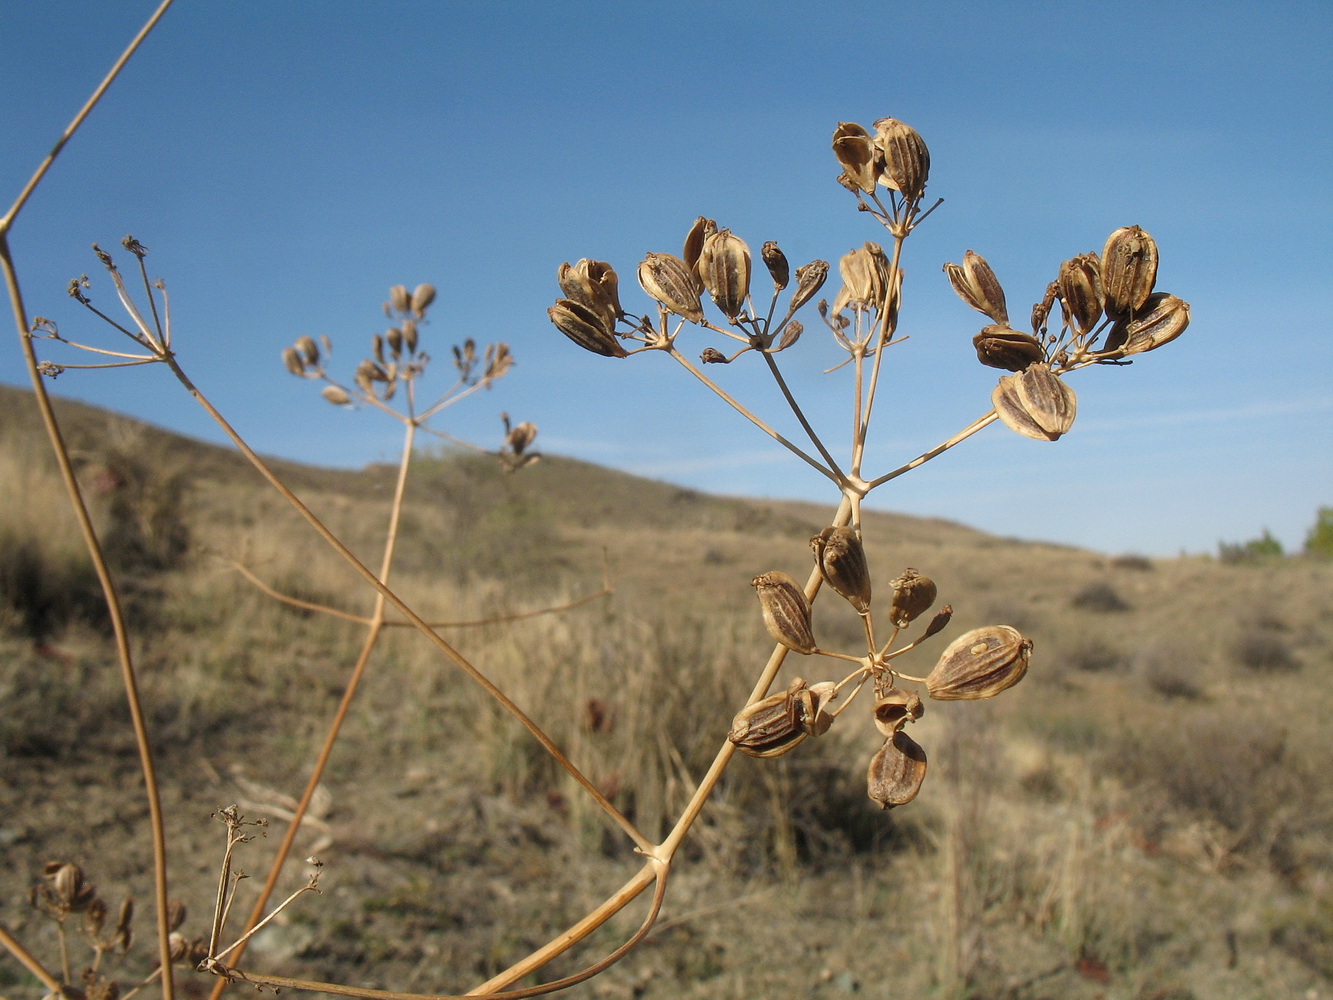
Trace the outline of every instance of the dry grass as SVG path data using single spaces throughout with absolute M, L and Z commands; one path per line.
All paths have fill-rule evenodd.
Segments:
M 1010 605 L 1024 609 L 1038 647 L 1029 676 L 984 722 L 952 705 L 932 706 L 918 728 L 932 749 L 932 795 L 887 815 L 865 799 L 861 761 L 877 739 L 872 729 L 846 726 L 778 761 L 738 761 L 702 819 L 660 930 L 636 959 L 603 975 L 598 996 L 720 996 L 858 987 L 864 996 L 1247 997 L 1329 989 L 1329 957 L 1321 942 L 1330 903 L 1330 761 L 1322 724 L 1333 704 L 1329 599 L 1333 567 L 1299 561 L 1260 571 L 1197 560 L 1160 561 L 1155 572 L 1125 571 L 1088 552 L 1000 541 L 954 526 L 869 514 L 872 567 L 931 566 L 945 599 L 978 617 Z M 645 527 L 617 533 L 615 597 L 571 614 L 470 632 L 469 646 L 637 823 L 654 832 L 696 781 L 766 645 L 745 581 L 826 518 L 818 508 L 713 499 L 555 459 L 486 486 L 483 462 L 441 459 L 422 498 L 458 476 L 519 543 L 527 511 L 543 510 L 530 554 L 540 586 L 516 591 L 483 574 L 484 542 L 465 586 L 440 585 L 423 556 L 399 581 L 431 613 L 467 618 L 559 600 L 597 583 L 600 541 L 618 515 L 581 504 L 575 488 L 592 474 L 633 493 Z M 575 915 L 624 871 L 598 851 L 611 835 L 553 766 L 406 631 L 383 646 L 328 776 L 326 895 L 306 899 L 261 947 L 264 964 L 293 972 L 438 990 L 443 966 L 465 979 L 499 970 L 513 951 Z M 300 786 L 319 719 L 336 698 L 351 626 L 280 607 L 198 548 L 183 565 L 154 573 L 165 600 L 141 650 L 165 760 L 173 840 L 184 864 L 174 884 L 202 914 L 219 848 L 206 814 L 245 791 L 237 775 L 290 796 Z M 105 890 L 142 890 L 145 864 L 133 758 L 118 726 L 122 699 L 97 635 L 71 622 L 43 652 L 9 628 L 2 678 L 6 689 L 3 920 L 41 945 L 43 930 L 18 905 L 37 867 L 53 853 L 83 861 Z M 240 476 L 192 477 L 185 494 L 189 533 L 200 549 L 244 553 L 257 572 L 293 591 L 357 611 L 364 600 L 340 567 L 293 543 L 283 515 Z M 371 469 L 342 492 L 337 476 L 299 471 L 321 513 L 352 528 L 383 502 Z M 1239 641 L 1276 634 L 1307 667 L 1299 673 L 1258 673 L 1233 659 Z M 454 515 L 413 499 L 410 551 L 425 552 Z M 1066 596 L 1107 580 L 1131 607 L 1114 615 L 1068 608 Z M 1136 652 L 1111 672 L 1073 669 L 1092 629 L 1097 642 Z M 819 634 L 847 629 L 831 604 L 815 617 Z M 813 677 L 820 668 L 805 658 L 788 668 Z M 990 578 L 1022 581 L 1001 596 Z

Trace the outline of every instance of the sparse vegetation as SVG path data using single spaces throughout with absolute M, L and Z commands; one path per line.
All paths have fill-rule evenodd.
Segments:
M 1333 506 L 1322 506 L 1317 510 L 1316 521 L 1307 534 L 1304 544 L 1304 553 L 1309 556 L 1326 559 L 1333 558 Z

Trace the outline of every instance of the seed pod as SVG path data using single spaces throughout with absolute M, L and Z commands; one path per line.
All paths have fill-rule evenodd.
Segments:
M 761 257 L 774 283 L 776 292 L 786 288 L 790 278 L 790 268 L 787 259 L 775 241 L 766 241 L 761 248 Z
M 640 285 L 647 293 L 669 311 L 678 315 L 693 323 L 702 323 L 703 316 L 696 279 L 685 263 L 673 255 L 649 252 L 640 264 L 637 272 Z
M 534 440 L 538 432 L 536 425 L 529 421 L 525 421 L 507 430 L 506 443 L 515 455 L 521 455 Z
M 788 314 L 792 314 L 816 295 L 822 287 L 827 277 L 829 267 L 828 262 L 821 260 L 816 260 L 798 268 L 795 273 L 797 288 L 792 297 L 788 309 Z
M 1187 328 L 1190 318 L 1190 305 L 1177 297 L 1164 293 L 1154 293 L 1145 302 L 1142 309 L 1133 319 L 1116 321 L 1109 332 L 1104 350 L 1118 352 L 1118 357 L 1145 352 L 1164 345 L 1179 336 Z
M 1019 682 L 1026 673 L 1033 643 L 1010 626 L 988 626 L 969 631 L 952 642 L 945 650 L 925 682 L 930 696 L 938 700 L 972 700 L 992 697 Z
M 410 311 L 417 316 L 420 317 L 434 300 L 436 296 L 436 290 L 433 285 L 426 283 L 421 283 L 413 291 L 410 303 Z
M 839 260 L 839 269 L 845 286 L 837 299 L 844 304 L 878 309 L 883 306 L 890 268 L 890 264 L 881 247 L 873 242 L 866 242 L 862 248 L 852 250 Z M 833 311 L 840 311 L 841 305 Z
M 108 911 L 105 902 L 99 898 L 95 898 L 89 905 L 84 914 L 84 924 L 86 932 L 90 937 L 95 939 L 101 934 Z
M 880 158 L 876 146 L 865 128 L 855 123 L 842 122 L 838 124 L 833 135 L 832 148 L 850 188 L 857 189 L 867 194 L 873 193 L 878 174 L 877 162 Z
M 896 628 L 904 628 L 932 606 L 937 596 L 937 586 L 930 578 L 920 574 L 916 569 L 909 567 L 897 578 L 890 582 L 890 586 L 894 588 L 894 595 L 890 613 L 890 621 Z
M 837 698 L 837 682 L 827 681 L 810 685 L 809 692 L 811 699 L 809 706 L 802 704 L 804 717 L 799 721 L 802 727 L 812 736 L 820 736 L 827 732 L 834 720 L 834 716 L 826 710 L 826 706 Z
M 1154 287 L 1158 263 L 1158 251 L 1154 239 L 1138 226 L 1116 229 L 1108 239 L 1101 258 L 1101 281 L 1106 315 L 1114 319 L 1131 316 L 1141 308 Z
M 814 700 L 803 679 L 795 678 L 784 693 L 770 696 L 746 706 L 734 718 L 727 739 L 745 754 L 757 757 L 776 757 L 788 752 L 810 735 L 815 715 Z
M 874 709 L 875 725 L 882 735 L 890 738 L 909 722 L 915 722 L 924 713 L 924 707 L 917 692 L 894 689 L 877 699 Z
M 298 376 L 304 376 L 305 372 L 305 366 L 300 356 L 294 347 L 288 347 L 283 349 L 282 354 L 283 363 L 287 370 L 292 374 Z
M 350 397 L 346 391 L 340 387 L 335 385 L 327 385 L 321 391 L 322 397 L 331 404 L 340 406 L 347 405 L 351 402 Z
M 893 734 L 872 758 L 868 770 L 868 795 L 884 809 L 908 803 L 917 796 L 925 776 L 927 762 L 924 750 L 904 732 L 898 731 Z
M 401 326 L 403 337 L 403 343 L 409 355 L 414 355 L 417 349 L 419 338 L 418 329 L 416 324 L 412 319 L 408 319 L 403 322 Z
M 411 303 L 411 299 L 405 286 L 401 285 L 395 285 L 390 288 L 389 293 L 389 304 L 393 310 L 400 312 L 406 312 L 410 309 Z
M 553 307 L 548 308 L 548 315 L 556 328 L 581 347 L 599 355 L 610 357 L 626 357 L 627 353 L 615 339 L 604 312 L 598 312 L 572 299 L 558 299 Z
M 697 271 L 704 286 L 715 304 L 730 319 L 735 320 L 744 307 L 749 291 L 751 272 L 751 257 L 747 244 L 726 229 L 717 232 L 705 240 L 697 265 Z
M 803 590 L 794 578 L 782 571 L 772 571 L 755 576 L 751 582 L 757 592 L 767 631 L 775 641 L 798 653 L 807 654 L 814 653 L 816 646 L 812 632 L 810 604 Z
M 403 341 L 403 334 L 401 329 L 397 327 L 391 327 L 386 331 L 385 338 L 389 346 L 392 356 L 396 359 L 401 356 Z M 377 347 L 379 338 L 377 336 L 376 341 Z
M 933 616 L 925 631 L 915 642 L 920 643 L 940 632 L 950 622 L 953 612 L 952 605 L 946 605 Z
M 919 134 L 909 126 L 892 118 L 882 118 L 873 123 L 876 130 L 873 142 L 882 155 L 883 162 L 882 171 L 878 179 L 881 184 L 900 192 L 907 202 L 917 201 L 924 192 L 928 176 L 930 161 L 928 149 Z
M 849 526 L 835 527 L 830 525 L 809 540 L 815 562 L 825 580 L 839 594 L 849 601 L 860 615 L 868 613 L 871 599 L 871 581 L 862 541 L 857 530 Z
M 1005 326 L 996 324 L 984 327 L 973 339 L 978 358 L 983 365 L 1018 372 L 1037 362 L 1045 360 L 1045 351 L 1035 337 L 1020 332 Z
M 1100 263 L 1095 253 L 1085 253 L 1064 262 L 1060 265 L 1057 282 L 1066 322 L 1081 335 L 1088 333 L 1097 323 L 1102 316 L 1103 300 L 1100 275 Z
M 707 239 L 718 231 L 716 221 L 702 216 L 698 216 L 687 234 L 684 244 L 681 258 L 687 267 L 694 275 L 699 288 L 702 293 L 703 287 L 702 282 L 699 278 L 697 265 Z
M 791 320 L 783 327 L 782 334 L 776 347 L 772 348 L 773 354 L 788 348 L 797 342 L 804 329 L 803 324 L 795 320 Z
M 1074 393 L 1047 365 L 1035 364 L 1019 373 L 1002 377 L 992 395 L 992 403 L 1001 421 L 1012 430 L 1036 440 L 1055 441 L 1071 428 L 1076 412 L 1076 398 Z
M 618 297 L 618 276 L 607 262 L 580 259 L 576 264 L 562 263 L 557 272 L 557 279 L 565 296 L 586 306 L 596 312 L 607 315 L 607 327 L 613 327 L 615 320 L 624 315 Z
M 707 347 L 700 353 L 700 361 L 704 364 L 726 364 L 731 361 L 725 354 L 713 347 Z
M 123 900 L 119 910 L 116 929 L 112 937 L 112 947 L 121 954 L 127 953 L 133 941 L 133 933 L 132 924 L 134 912 L 134 902 L 132 897 L 126 896 Z
M 58 908 L 66 912 L 81 912 L 91 905 L 97 897 L 95 887 L 84 880 L 84 873 L 79 865 L 69 862 L 49 862 L 44 867 L 44 874 L 51 884 L 52 895 Z
M 308 336 L 300 336 L 295 343 L 295 348 L 301 356 L 306 365 L 311 366 L 317 365 L 320 357 L 319 349 L 314 340 Z
M 1049 314 L 1059 292 L 1059 286 L 1057 282 L 1051 282 L 1047 287 L 1041 302 L 1034 304 L 1031 316 L 1031 323 L 1034 336 L 1039 337 L 1043 336 L 1046 331 Z
M 943 268 L 954 290 L 968 305 L 988 316 L 994 323 L 1007 328 L 1009 323 L 1004 292 L 993 271 L 986 260 L 969 249 L 965 253 L 962 266 L 947 262 Z

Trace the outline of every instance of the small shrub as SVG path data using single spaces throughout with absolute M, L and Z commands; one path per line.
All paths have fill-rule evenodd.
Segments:
M 1323 506 L 1318 509 L 1315 523 L 1311 528 L 1306 537 L 1303 550 L 1306 555 L 1326 559 L 1333 558 L 1333 506 Z
M 1155 570 L 1155 565 L 1150 558 L 1136 554 L 1124 554 L 1114 557 L 1111 561 L 1111 567 L 1118 569 L 1147 572 Z
M 1235 660 L 1249 670 L 1261 673 L 1273 673 L 1292 672 L 1299 669 L 1300 664 L 1288 645 L 1279 637 L 1266 630 L 1247 634 L 1239 640 L 1234 649 Z
M 1183 673 L 1164 668 L 1156 668 L 1147 673 L 1147 682 L 1152 690 L 1166 698 L 1187 701 L 1200 701 L 1205 699 L 1204 689 L 1193 680 Z
M 1119 651 L 1104 645 L 1089 643 L 1075 650 L 1069 657 L 1069 664 L 1075 669 L 1086 672 L 1105 672 L 1122 670 L 1128 665 L 1125 656 Z
M 1072 598 L 1071 605 L 1080 609 L 1105 613 L 1123 612 L 1129 610 L 1130 606 L 1109 583 L 1102 582 L 1087 585 Z
M 1219 561 L 1225 564 L 1236 565 L 1248 565 L 1262 563 L 1282 558 L 1285 554 L 1281 543 L 1265 528 L 1261 536 L 1242 543 L 1231 543 L 1219 542 Z

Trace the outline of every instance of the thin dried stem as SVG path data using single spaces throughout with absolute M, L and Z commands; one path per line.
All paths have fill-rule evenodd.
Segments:
M 149 811 L 154 870 L 158 957 L 162 970 L 161 983 L 164 1000 L 174 997 L 174 979 L 171 967 L 169 938 L 166 845 L 159 789 L 136 676 L 118 596 L 101 551 L 100 543 L 81 495 L 61 433 L 38 370 L 32 335 L 7 237 L 16 218 L 64 148 L 174 0 L 163 0 L 85 103 L 30 178 L 0 222 L 0 261 L 34 394 L 79 526 L 107 604 L 142 771 Z
M 689 372 L 758 428 L 841 488 L 843 484 L 841 474 L 825 466 L 783 436 L 737 401 L 706 376 L 672 346 L 668 349 L 670 354 Z
M 84 105 L 75 116 L 24 187 L 6 214 L 0 218 L 0 234 L 8 233 L 13 221 L 26 203 L 60 153 L 101 99 L 106 91 L 118 76 L 140 45 L 172 4 L 174 0 L 163 0 L 122 54 Z
M 63 995 L 62 985 L 9 931 L 4 925 L 0 924 L 0 943 L 36 978 L 55 996 Z
M 368 627 L 371 623 L 371 619 L 330 606 L 303 600 L 278 591 L 266 583 L 248 568 L 239 562 L 228 558 L 225 561 L 255 587 L 266 595 L 280 602 L 299 609 L 324 614 Z
M 807 419 L 802 409 L 796 401 L 779 369 L 775 358 L 766 351 L 760 351 L 768 368 L 793 413 L 824 460 L 834 479 L 841 487 L 846 481 L 846 477 Z
M 168 901 L 165 830 L 157 775 L 130 644 L 118 593 L 103 554 L 101 545 L 72 466 L 72 462 L 38 366 L 20 287 L 5 234 L 0 230 L 0 266 L 13 310 L 25 363 L 34 392 L 34 398 L 44 425 L 82 537 L 101 588 L 113 631 L 113 638 L 144 780 L 150 823 L 150 837 L 154 860 L 155 900 L 157 910 L 159 960 L 164 967 L 162 985 L 164 1000 L 171 1000 L 174 994 L 174 982 L 170 966 L 169 929 L 167 923 Z
M 562 768 L 566 770 L 642 850 L 653 846 L 642 834 L 563 753 L 543 730 L 475 666 L 441 637 L 399 597 L 375 576 L 272 471 L 198 389 L 171 356 L 164 359 L 177 378 L 260 474 L 306 521 L 326 544 L 366 582 L 488 694 L 525 727 Z
M 960 443 L 998 419 L 996 412 L 991 410 L 943 442 L 894 470 L 868 482 L 868 488 L 872 489 L 901 475 L 921 465 Z

